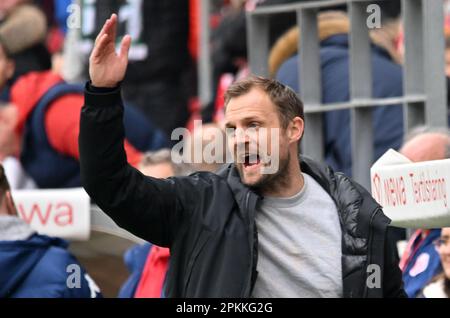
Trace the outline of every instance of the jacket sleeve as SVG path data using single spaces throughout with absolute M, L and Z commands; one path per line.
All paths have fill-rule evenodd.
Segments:
M 81 111 L 79 143 L 81 178 L 84 188 L 98 206 L 114 220 L 119 226 L 144 239 L 160 246 L 170 246 L 174 236 L 186 213 L 177 199 L 176 179 L 156 179 L 145 176 L 128 164 L 123 145 L 124 138 L 123 115 L 123 106 L 119 88 L 112 90 L 93 90 L 88 83 L 85 93 L 85 104 Z

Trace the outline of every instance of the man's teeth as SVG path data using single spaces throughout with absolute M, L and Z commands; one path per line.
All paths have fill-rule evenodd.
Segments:
M 250 165 L 259 163 L 259 156 L 255 154 L 249 154 L 251 155 L 246 155 L 244 158 L 244 162 L 246 165 Z

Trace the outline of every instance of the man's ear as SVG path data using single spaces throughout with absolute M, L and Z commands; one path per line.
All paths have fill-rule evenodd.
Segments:
M 291 122 L 288 128 L 289 132 L 288 136 L 290 140 L 290 143 L 298 143 L 301 138 L 302 138 L 304 131 L 304 121 L 303 119 L 299 117 L 295 117 Z
M 8 215 L 13 216 L 18 216 L 17 210 L 15 206 L 14 201 L 13 199 L 10 191 L 6 191 L 5 196 L 6 203 L 6 207 Z

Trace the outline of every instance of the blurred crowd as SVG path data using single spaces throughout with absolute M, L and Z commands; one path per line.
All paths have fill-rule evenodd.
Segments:
M 80 187 L 78 139 L 80 116 L 84 100 L 84 87 L 88 78 L 88 59 L 96 37 L 106 19 L 114 12 L 119 16 L 119 36 L 132 35 L 129 65 L 122 89 L 124 100 L 125 149 L 129 163 L 146 175 L 159 178 L 188 175 L 199 170 L 216 171 L 221 165 L 208 163 L 180 164 L 172 162 L 170 148 L 174 143 L 170 135 L 177 126 L 192 129 L 195 118 L 203 121 L 202 133 L 186 139 L 187 148 L 196 142 L 206 144 L 214 138 L 209 129 L 223 128 L 223 95 L 230 83 L 249 74 L 247 53 L 246 11 L 262 6 L 299 2 L 303 0 L 211 0 L 210 28 L 211 34 L 210 42 L 212 70 L 211 100 L 202 106 L 199 101 L 197 66 L 200 34 L 199 13 L 200 0 L 1 0 L 0 5 L 0 161 L 2 165 L 0 172 L 0 297 L 101 297 L 102 283 L 86 273 L 79 294 L 70 293 L 66 287 L 66 264 L 78 264 L 83 272 L 87 271 L 67 248 L 65 241 L 36 234 L 17 216 L 11 196 L 11 189 Z M 450 297 L 450 228 L 415 230 L 410 237 L 406 250 L 400 252 L 405 288 L 410 297 Z M 450 141 L 448 127 L 420 129 L 410 136 L 404 136 L 402 105 L 373 108 L 374 161 L 390 148 L 397 149 L 414 162 L 450 158 Z M 403 38 L 400 0 L 385 1 L 371 1 L 381 6 L 382 28 L 371 30 L 373 94 L 376 98 L 403 96 Z M 350 100 L 349 67 L 349 22 L 345 7 L 340 6 L 319 12 L 318 20 L 322 81 L 322 103 L 344 102 Z M 104 295 L 126 297 L 164 297 L 164 282 L 170 254 L 168 249 L 146 243 L 133 246 L 124 256 L 130 275 L 126 281 L 119 281 L 121 287 Z M 270 51 L 268 65 L 271 75 L 298 92 L 301 85 L 298 80 L 303 65 L 297 67 L 299 30 L 294 12 L 270 18 Z M 332 168 L 352 176 L 350 110 L 324 112 L 324 142 L 323 147 L 326 161 Z M 444 27 L 446 52 L 445 71 L 450 86 L 450 3 L 446 1 L 446 18 Z M 408 239 L 404 230 L 392 229 L 391 244 Z

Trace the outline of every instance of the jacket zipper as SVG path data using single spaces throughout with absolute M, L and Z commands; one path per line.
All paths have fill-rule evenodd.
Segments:
M 250 191 L 248 191 L 246 195 L 245 210 L 246 208 L 248 219 L 249 217 L 249 239 L 250 255 L 251 267 L 246 284 L 244 291 L 244 297 L 250 297 L 253 273 L 255 264 L 253 259 L 254 257 L 254 214 L 249 211 L 249 207 Z
M 367 265 L 368 267 L 371 263 L 372 259 L 372 253 L 373 233 L 374 232 L 372 228 L 373 222 L 380 209 L 378 206 L 372 213 L 369 224 L 370 233 L 368 243 L 368 252 Z M 363 298 L 367 298 L 368 296 L 369 290 L 367 284 L 367 270 L 364 276 L 365 280 Z

